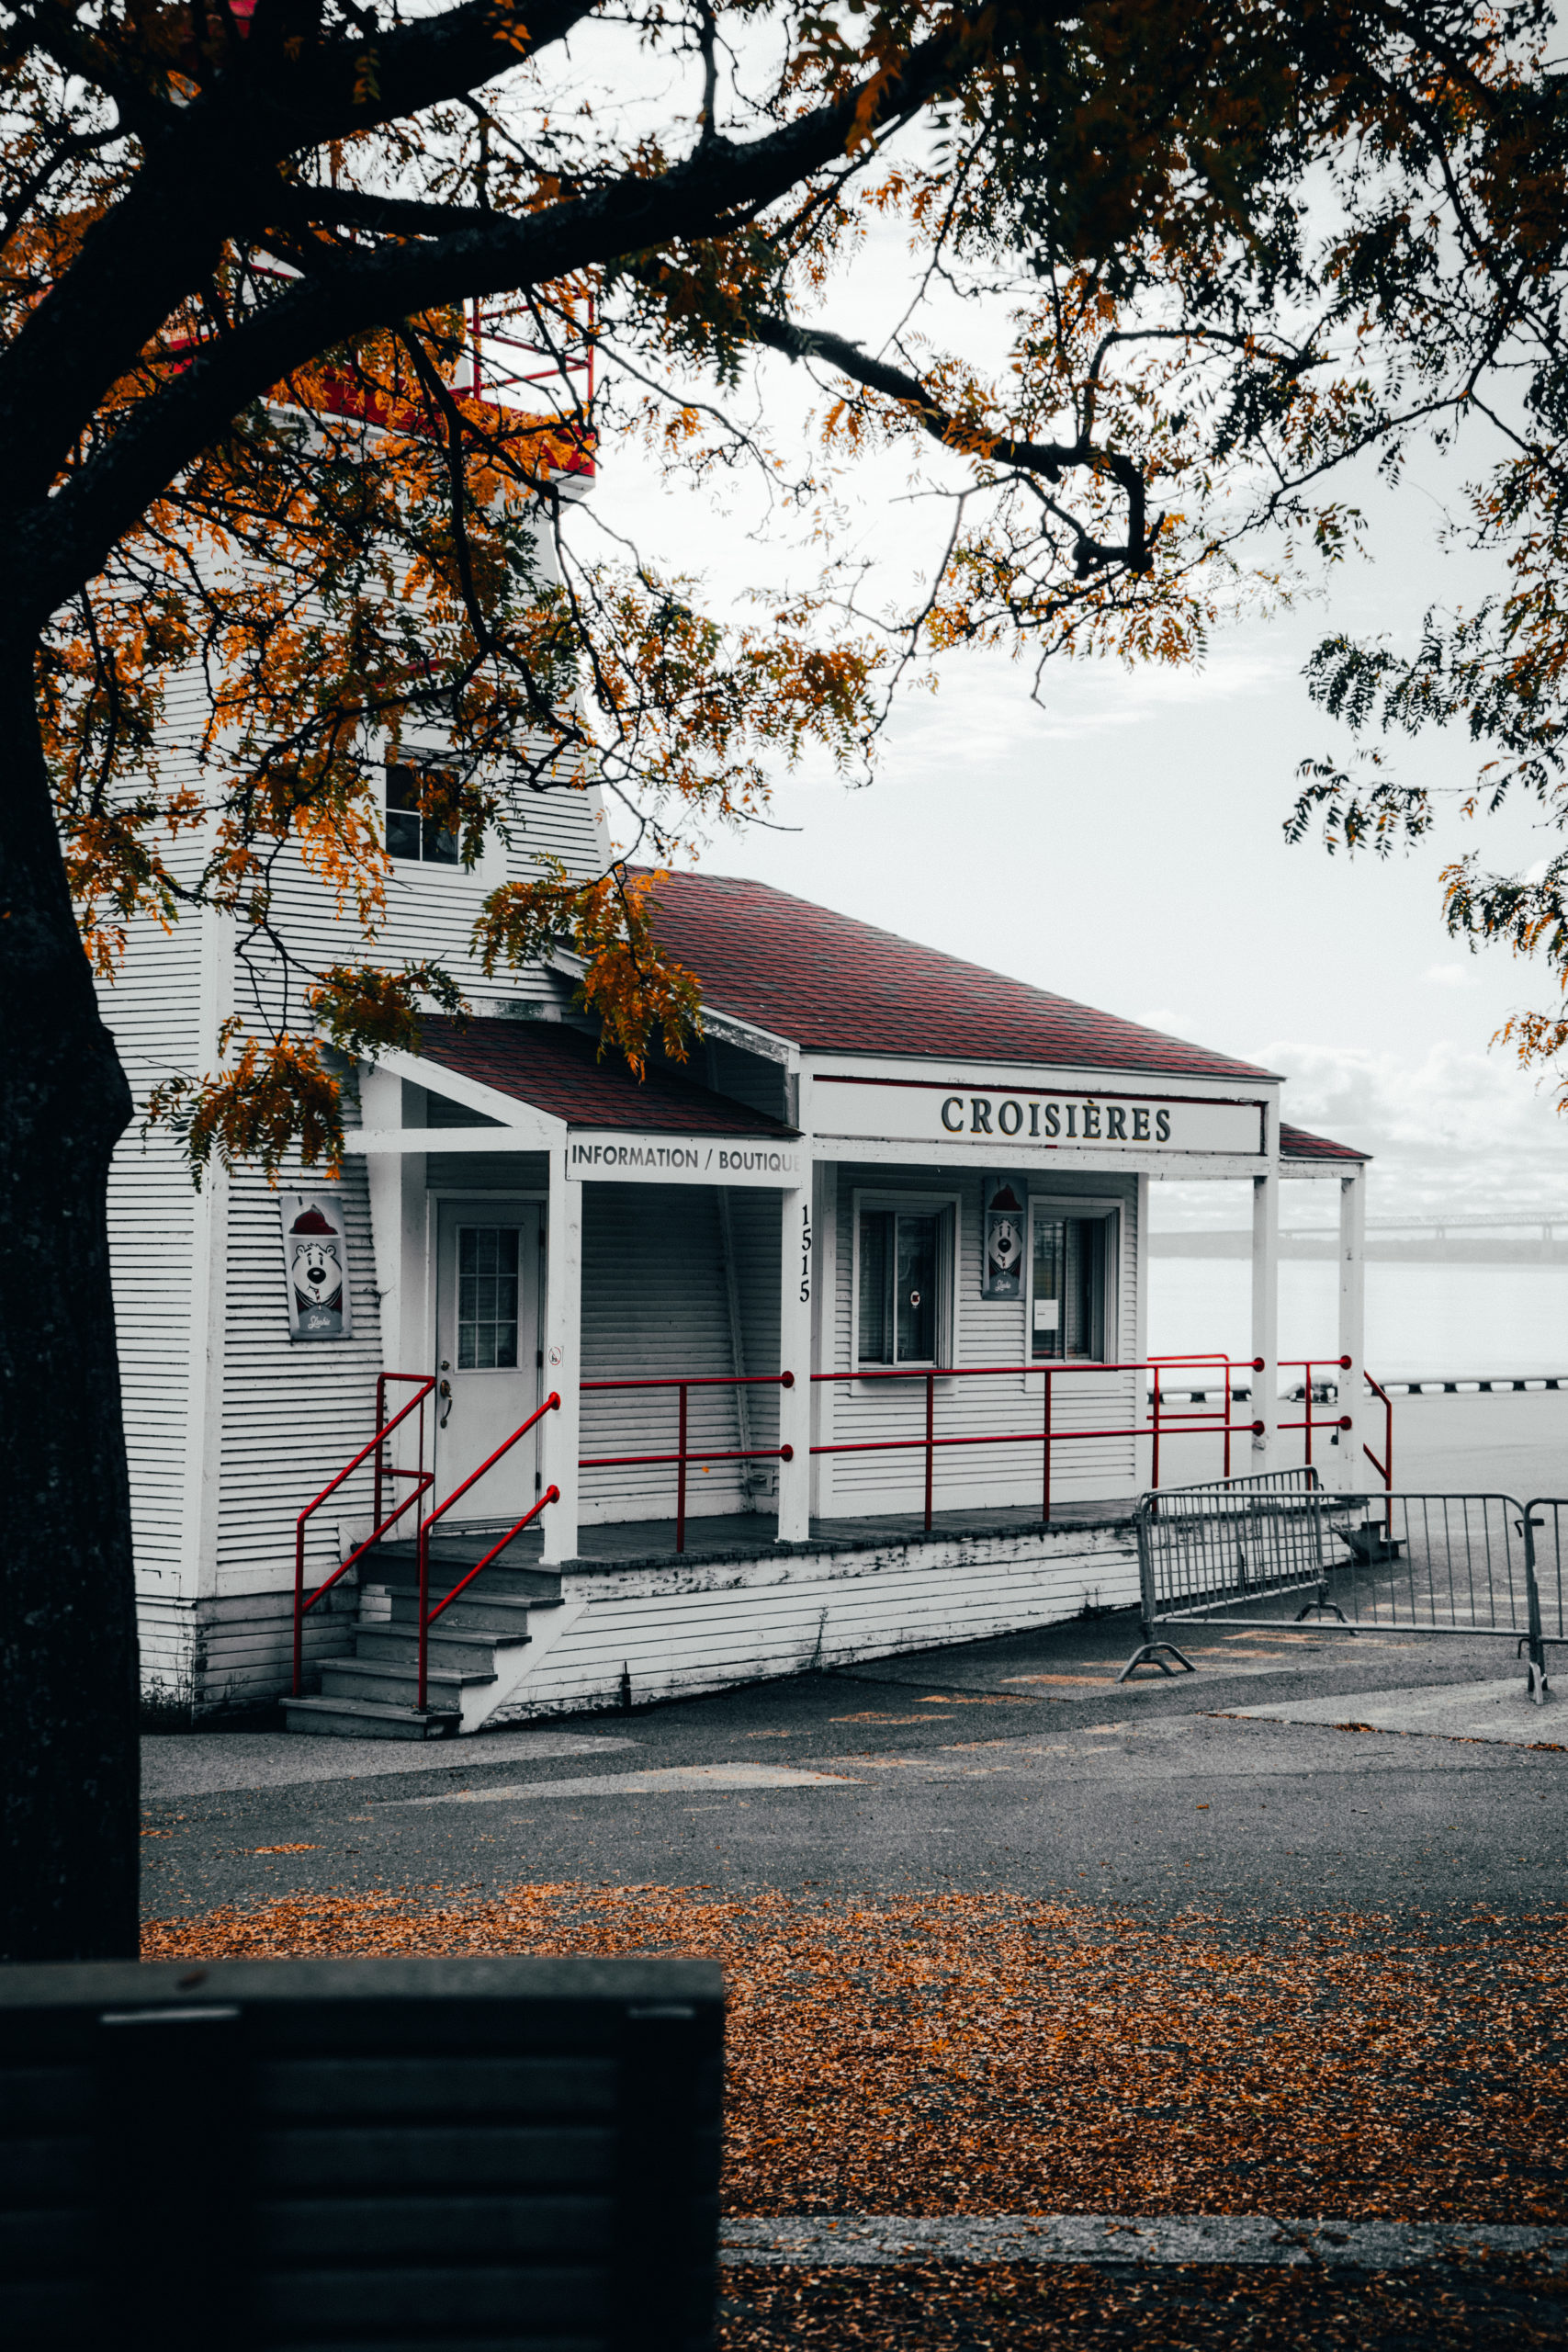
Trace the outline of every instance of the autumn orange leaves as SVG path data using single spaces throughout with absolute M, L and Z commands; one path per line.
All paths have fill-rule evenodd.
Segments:
M 1506 1921 L 1479 1910 L 1439 1931 L 1391 1917 L 1313 1910 L 1258 1924 L 1201 1905 L 1164 1925 L 1096 1907 L 976 1893 L 827 1901 L 767 1894 L 738 1899 L 668 1887 L 519 1886 L 491 1900 L 439 1893 L 307 1898 L 152 1926 L 143 1949 L 149 1958 L 438 1951 L 689 1951 L 721 1959 L 728 1984 L 726 2199 L 737 2212 L 1232 2211 L 1553 2222 L 1568 2218 L 1568 2175 L 1559 2126 L 1568 2079 L 1559 2022 L 1568 1971 L 1563 1918 L 1554 1911 Z

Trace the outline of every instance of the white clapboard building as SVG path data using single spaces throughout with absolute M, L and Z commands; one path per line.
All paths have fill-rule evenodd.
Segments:
M 655 884 L 660 936 L 703 983 L 705 1030 L 684 1066 L 657 1061 L 640 1081 L 600 1045 L 565 956 L 501 988 L 467 963 L 468 932 L 487 889 L 549 852 L 579 876 L 602 869 L 605 828 L 592 788 L 543 795 L 513 843 L 466 872 L 446 840 L 400 808 L 407 780 L 388 775 L 392 914 L 381 944 L 387 957 L 442 956 L 470 981 L 473 1017 L 427 1022 L 421 1051 L 360 1069 L 344 1173 L 212 1176 L 198 1193 L 164 1132 L 128 1134 L 112 1181 L 114 1259 L 147 1685 L 199 1712 L 288 1693 L 297 1726 L 412 1737 L 700 1690 L 728 1681 L 1023 1628 L 1136 1595 L 1130 1501 L 1146 1485 L 1213 1474 L 1226 1419 L 1233 1472 L 1294 1464 L 1309 1442 L 1329 1483 L 1367 1483 L 1364 1448 L 1381 1435 L 1361 1374 L 1361 1154 L 1283 1124 L 1278 1077 L 1009 979 L 749 880 L 680 872 Z M 1252 1362 L 1175 1364 L 1145 1365 L 1148 1186 L 1162 1176 L 1248 1179 L 1254 1208 Z M 233 930 L 210 912 L 164 933 L 141 926 L 105 1007 L 139 1095 L 173 1070 L 210 1068 L 237 984 Z M 1312 1402 L 1312 1376 L 1280 1371 L 1276 1308 L 1279 1184 L 1292 1176 L 1340 1184 L 1342 1368 Z M 281 885 L 279 913 L 306 956 L 334 956 L 331 903 L 302 874 Z

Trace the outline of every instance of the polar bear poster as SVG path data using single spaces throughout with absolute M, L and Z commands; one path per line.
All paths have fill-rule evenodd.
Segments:
M 283 1195 L 280 1200 L 290 1336 L 300 1340 L 330 1340 L 352 1335 L 352 1317 L 347 1247 L 340 1205 L 330 1193 Z

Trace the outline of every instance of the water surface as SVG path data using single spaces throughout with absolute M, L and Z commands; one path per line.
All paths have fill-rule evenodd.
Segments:
M 1370 1261 L 1366 1270 L 1366 1362 L 1382 1378 L 1568 1375 L 1568 1264 L 1507 1265 Z M 1250 1349 L 1250 1267 L 1244 1260 L 1155 1259 L 1148 1261 L 1150 1353 L 1221 1351 L 1244 1359 Z M 1332 1357 L 1337 1346 L 1337 1266 L 1334 1261 L 1292 1260 L 1280 1266 L 1280 1351 L 1282 1358 Z

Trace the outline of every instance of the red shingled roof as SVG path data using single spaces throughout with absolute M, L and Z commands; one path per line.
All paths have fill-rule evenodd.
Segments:
M 576 1126 L 686 1134 L 793 1136 L 796 1131 L 692 1081 L 659 1070 L 639 1082 L 624 1059 L 609 1049 L 598 1059 L 593 1038 L 563 1023 L 478 1016 L 461 1023 L 441 1016 L 422 1019 L 422 1057 Z
M 811 1050 L 901 1057 L 960 1056 L 974 1060 L 1159 1072 L 1253 1083 L 1270 1073 L 1017 981 L 751 880 L 673 871 L 657 884 L 655 930 L 662 946 L 699 977 L 707 1003 Z
M 1281 1122 L 1280 1129 L 1280 1157 L 1285 1159 L 1337 1160 L 1363 1164 L 1371 1159 L 1371 1154 Z

